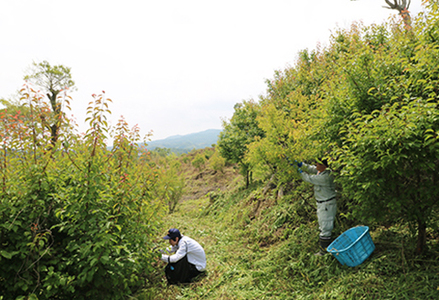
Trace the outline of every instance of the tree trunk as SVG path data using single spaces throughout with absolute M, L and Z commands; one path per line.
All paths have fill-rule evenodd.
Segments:
M 279 199 L 283 197 L 284 195 L 284 187 L 282 184 L 279 188 L 277 196 L 277 199 Z
M 58 130 L 59 128 L 57 123 L 50 125 L 51 133 L 51 142 L 54 147 L 58 139 Z
M 51 142 L 54 147 L 58 139 L 58 135 L 59 125 L 61 113 L 60 105 L 56 100 L 59 91 L 55 91 L 51 88 L 51 94 L 47 94 L 48 97 L 50 101 L 52 107 L 54 118 L 54 124 L 50 125 L 51 135 Z
M 418 234 L 417 241 L 416 254 L 419 255 L 425 252 L 426 248 L 426 222 L 419 219 L 418 220 Z
M 385 0 L 385 1 L 389 7 L 386 8 L 397 10 L 402 18 L 406 27 L 407 31 L 412 29 L 411 24 L 411 18 L 410 14 L 408 10 L 411 2 L 411 0 L 407 1 L 408 0 L 392 0 Z

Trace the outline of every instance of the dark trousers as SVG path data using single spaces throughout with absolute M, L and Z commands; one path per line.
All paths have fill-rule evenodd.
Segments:
M 187 283 L 191 281 L 194 277 L 198 276 L 202 272 L 198 271 L 194 264 L 188 263 L 187 256 L 185 256 L 178 261 L 174 263 L 169 263 L 165 268 L 165 273 L 167 280 L 169 284 L 183 283 Z

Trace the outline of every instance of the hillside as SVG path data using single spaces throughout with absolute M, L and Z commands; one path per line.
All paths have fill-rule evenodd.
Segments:
M 204 131 L 185 135 L 177 135 L 171 136 L 167 138 L 148 142 L 147 147 L 149 150 L 153 150 L 157 148 L 166 148 L 178 154 L 187 153 L 195 149 L 202 149 L 207 147 L 211 147 L 212 145 L 217 143 L 218 137 L 221 130 L 217 129 L 209 129 Z
M 204 149 L 196 150 L 184 155 L 181 161 L 187 161 L 187 163 L 183 163 L 184 169 L 185 187 L 185 191 L 180 201 L 183 202 L 187 200 L 196 200 L 209 194 L 211 196 L 220 192 L 224 192 L 232 190 L 243 181 L 243 177 L 239 173 L 236 165 L 226 165 L 222 171 L 216 171 L 209 167 L 208 163 L 207 161 L 202 170 L 197 169 L 190 163 L 198 153 L 204 153 L 207 151 L 214 151 L 214 148 L 206 148 Z
M 316 238 L 318 231 L 315 212 L 315 204 L 307 199 L 309 189 L 300 189 L 304 197 L 289 195 L 278 197 L 276 192 L 267 188 L 266 183 L 254 184 L 247 190 L 243 188 L 243 179 L 234 166 L 225 167 L 224 173 L 212 171 L 207 163 L 200 171 L 189 164 L 185 163 L 186 192 L 174 213 L 164 220 L 162 231 L 166 232 L 170 227 L 177 227 L 185 234 L 197 240 L 205 248 L 208 264 L 206 276 L 199 278 L 191 284 L 167 286 L 163 271 L 163 263 L 157 262 L 155 273 L 148 287 L 140 293 L 138 299 L 310 299 L 439 299 L 439 237 L 432 237 L 430 255 L 423 257 L 414 256 L 413 236 L 405 225 L 394 225 L 388 228 L 371 224 L 371 235 L 376 247 L 370 258 L 355 268 L 343 266 L 330 254 L 323 257 L 314 256 L 317 247 Z M 353 225 L 340 217 L 337 221 L 336 236 Z M 158 237 L 157 243 L 166 247 L 165 242 Z M 212 149 L 196 151 L 202 153 Z M 191 159 L 195 156 L 195 152 L 190 154 Z

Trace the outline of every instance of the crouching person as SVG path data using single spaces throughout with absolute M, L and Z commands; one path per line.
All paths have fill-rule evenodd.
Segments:
M 200 244 L 193 239 L 189 237 L 181 235 L 179 229 L 173 228 L 168 231 L 168 234 L 163 239 L 169 240 L 170 246 L 167 253 L 175 253 L 171 255 L 162 253 L 161 260 L 168 263 L 165 269 L 165 274 L 169 284 L 184 283 L 188 283 L 195 277 L 203 273 L 206 267 L 206 258 L 204 250 Z

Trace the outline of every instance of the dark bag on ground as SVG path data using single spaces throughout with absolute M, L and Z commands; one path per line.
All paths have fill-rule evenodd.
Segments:
M 165 268 L 165 272 L 167 280 L 169 284 L 183 283 L 187 283 L 190 282 L 193 276 L 193 271 L 192 270 L 194 266 L 188 262 L 187 255 L 178 261 L 174 263 L 168 263 L 168 264 Z

